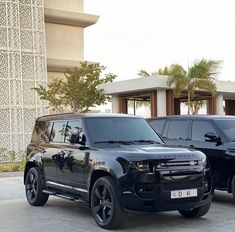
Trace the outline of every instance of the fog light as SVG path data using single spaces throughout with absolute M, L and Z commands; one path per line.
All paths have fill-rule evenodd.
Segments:
M 204 192 L 208 192 L 209 188 L 209 183 L 210 182 L 206 181 L 204 183 Z

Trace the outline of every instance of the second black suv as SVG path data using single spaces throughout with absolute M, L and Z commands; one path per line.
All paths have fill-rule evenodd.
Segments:
M 50 194 L 76 201 L 84 201 L 89 202 L 92 213 L 98 225 L 104 228 L 114 228 L 122 222 L 128 210 L 147 211 L 161 211 L 178 210 L 185 217 L 200 217 L 206 214 L 210 207 L 211 197 L 211 185 L 209 167 L 204 154 L 199 151 L 191 151 L 187 149 L 166 147 L 163 142 L 151 127 L 143 118 L 125 115 L 101 114 L 65 114 L 45 116 L 38 119 L 35 124 L 32 140 L 27 149 L 27 161 L 24 174 L 25 189 L 28 202 L 34 206 L 44 205 L 47 201 Z
M 208 157 L 211 168 L 214 188 L 220 190 L 226 190 L 235 197 L 235 117 L 233 116 L 199 115 L 195 116 L 174 116 L 154 118 L 147 119 L 148 121 L 153 128 L 161 135 L 166 144 L 198 149 L 204 153 Z

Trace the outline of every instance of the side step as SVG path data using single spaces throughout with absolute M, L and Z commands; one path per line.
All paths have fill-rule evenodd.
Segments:
M 84 203 L 87 202 L 81 199 L 77 196 L 75 196 L 67 194 L 55 193 L 57 192 L 47 190 L 43 190 L 44 193 L 51 195 L 57 196 L 61 198 L 77 202 L 82 203 Z
M 56 192 L 51 191 L 47 190 L 43 190 L 44 193 L 51 195 L 56 195 Z

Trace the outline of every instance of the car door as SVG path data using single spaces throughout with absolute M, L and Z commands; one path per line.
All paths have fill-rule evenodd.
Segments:
M 71 120 L 67 122 L 65 136 L 65 142 L 61 150 L 59 155 L 58 153 L 58 167 L 57 171 L 58 179 L 59 183 L 69 186 L 75 187 L 81 189 L 81 191 L 86 189 L 84 181 L 85 163 L 85 159 L 89 154 L 85 148 L 86 137 L 83 133 L 82 124 L 81 119 L 77 119 L 75 120 Z
M 41 145 L 44 147 L 43 161 L 43 165 L 44 173 L 46 181 L 58 182 L 57 170 L 58 168 L 58 155 L 61 151 L 61 146 L 63 145 L 64 141 L 64 135 L 67 122 L 65 121 L 53 121 L 52 123 L 51 121 L 52 127 L 50 134 L 50 141 Z
M 205 140 L 205 134 L 211 132 L 218 136 L 218 133 L 212 122 L 208 120 L 193 120 L 192 125 L 191 135 L 191 139 L 189 142 L 189 147 L 200 150 L 201 151 L 208 157 L 210 164 L 212 173 L 215 178 L 219 180 L 219 179 L 223 179 L 224 171 L 224 165 L 225 149 L 221 142 L 219 143 Z
M 167 121 L 163 131 L 162 138 L 166 144 L 171 145 L 175 145 L 184 147 L 188 147 L 189 133 L 190 126 L 191 120 L 183 119 L 171 119 Z

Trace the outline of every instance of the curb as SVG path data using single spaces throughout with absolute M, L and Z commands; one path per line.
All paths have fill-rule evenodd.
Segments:
M 24 173 L 23 175 L 23 172 L 0 172 L 0 178 L 9 177 L 23 177 Z

